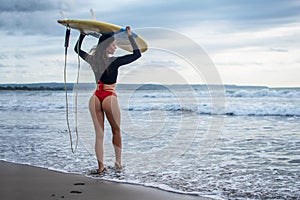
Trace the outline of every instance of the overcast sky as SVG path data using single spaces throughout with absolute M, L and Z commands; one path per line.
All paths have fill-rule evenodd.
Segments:
M 97 20 L 117 24 L 121 26 L 129 25 L 138 33 L 144 33 L 143 37 L 147 40 L 147 27 L 155 27 L 171 30 L 183 35 L 198 44 L 210 58 L 217 70 L 224 84 L 279 86 L 283 87 L 294 86 L 300 86 L 300 0 L 171 0 L 114 0 L 104 1 L 87 0 L 83 1 L 69 0 L 0 0 L 0 35 L 1 39 L 0 60 L 0 83 L 63 82 L 64 46 L 64 40 L 65 28 L 57 23 L 57 19 L 62 19 L 61 11 L 70 19 L 91 19 L 90 8 L 94 10 Z M 205 77 L 200 78 L 194 75 L 192 67 L 182 58 L 171 54 L 166 51 L 162 52 L 154 48 L 146 52 L 139 61 L 121 69 L 119 73 L 127 78 L 120 78 L 119 82 L 130 83 L 137 81 L 134 77 L 151 82 L 159 82 L 155 79 L 163 78 L 162 74 L 175 71 L 188 82 L 195 83 L 205 83 Z M 77 57 L 73 51 L 73 47 L 78 36 L 78 31 L 72 31 L 68 60 L 68 82 L 74 82 L 76 77 Z M 93 81 L 89 67 L 82 62 L 82 81 Z M 90 49 L 96 41 L 89 36 L 85 42 L 83 48 Z M 174 83 L 178 80 L 175 76 L 174 79 L 168 79 L 169 83 Z M 124 54 L 124 51 L 120 51 L 116 54 Z

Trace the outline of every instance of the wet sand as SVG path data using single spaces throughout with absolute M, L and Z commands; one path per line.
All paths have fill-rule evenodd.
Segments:
M 119 199 L 126 200 L 190 200 L 208 199 L 203 197 L 189 195 L 185 195 L 164 191 L 158 189 L 135 185 L 129 184 L 117 183 L 101 180 L 92 179 L 84 176 L 85 175 L 68 174 L 31 166 L 11 163 L 2 161 L 0 161 L 0 191 L 1 199 L 10 200 L 24 199 L 35 200 L 59 200 L 64 199 L 77 200 L 115 200 Z

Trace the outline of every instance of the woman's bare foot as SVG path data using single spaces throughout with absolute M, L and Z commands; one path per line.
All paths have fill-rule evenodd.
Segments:
M 95 175 L 102 174 L 106 172 L 106 168 L 102 168 L 104 169 L 98 169 L 90 171 L 91 176 L 92 175 Z
M 122 170 L 122 165 L 120 163 L 116 162 L 115 163 L 115 168 L 118 170 Z

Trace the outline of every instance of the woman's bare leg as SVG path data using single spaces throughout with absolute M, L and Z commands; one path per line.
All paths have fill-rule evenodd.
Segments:
M 116 163 L 116 167 L 121 168 L 121 161 L 122 145 L 122 141 L 120 127 L 121 116 L 120 115 L 120 109 L 118 103 L 117 97 L 115 96 L 109 96 L 105 98 L 102 103 L 102 108 L 105 113 L 108 120 L 111 126 L 112 131 L 113 135 L 112 142 L 113 143 L 115 152 L 116 160 L 115 165 Z
M 104 114 L 103 112 L 101 103 L 98 98 L 94 95 L 90 98 L 89 104 L 89 108 L 90 112 L 94 125 L 96 137 L 95 146 L 95 151 L 98 162 L 98 171 L 100 172 L 104 170 L 104 166 L 103 162 L 104 158 L 104 149 L 103 145 L 104 139 Z

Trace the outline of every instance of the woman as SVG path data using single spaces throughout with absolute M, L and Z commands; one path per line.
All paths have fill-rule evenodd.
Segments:
M 95 151 L 98 162 L 98 168 L 95 173 L 102 173 L 105 169 L 103 161 L 104 157 L 103 138 L 104 140 L 104 113 L 110 124 L 113 136 L 112 141 L 114 148 L 116 160 L 115 161 L 115 166 L 118 170 L 122 168 L 121 161 L 122 141 L 120 127 L 120 109 L 118 104 L 117 95 L 115 91 L 116 82 L 118 74 L 118 68 L 123 65 L 128 64 L 138 59 L 141 55 L 140 51 L 131 33 L 131 28 L 127 25 L 126 32 L 133 48 L 133 52 L 134 53 L 119 57 L 112 57 L 116 49 L 115 38 L 111 35 L 105 34 L 100 37 L 97 46 L 93 51 L 93 53 L 87 53 L 81 50 L 81 45 L 85 35 L 81 33 L 78 41 L 75 46 L 74 50 L 83 59 L 90 64 L 95 76 L 95 79 L 97 83 L 97 88 L 89 102 L 89 109 L 94 125 L 96 136 Z

